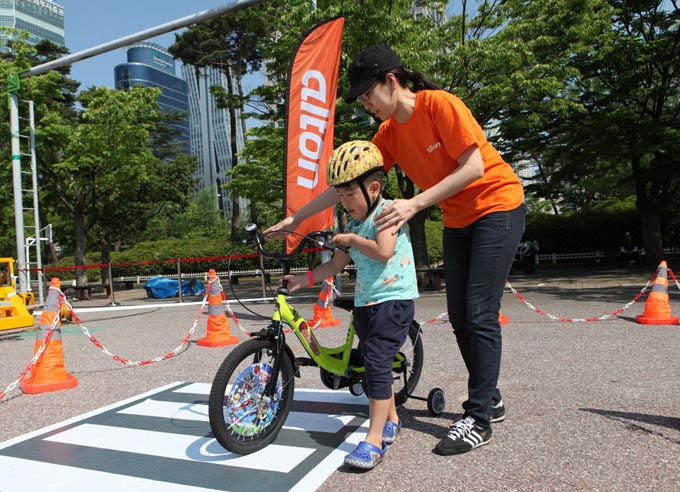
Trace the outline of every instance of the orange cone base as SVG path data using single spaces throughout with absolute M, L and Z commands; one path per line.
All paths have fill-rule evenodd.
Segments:
M 657 318 L 641 315 L 643 316 L 636 316 L 636 321 L 641 324 L 652 325 L 675 325 L 679 324 L 679 319 L 676 317 L 671 317 L 663 319 L 661 318 Z
M 61 390 L 70 389 L 76 387 L 78 383 L 77 379 L 73 375 L 66 373 L 65 378 L 59 381 L 40 383 L 33 383 L 30 381 L 22 381 L 20 384 L 24 393 L 29 394 L 36 394 Z
M 320 323 L 317 326 L 317 319 L 313 319 L 310 326 L 325 327 L 337 326 L 341 324 L 341 321 L 336 319 L 322 319 Z
M 198 345 L 210 347 L 218 347 L 237 344 L 239 343 L 239 338 L 235 336 L 229 336 L 227 337 L 222 337 L 218 339 L 211 339 L 207 337 L 206 338 L 198 339 L 197 342 Z
M 326 309 L 314 309 L 314 318 L 309 325 L 313 326 L 324 327 L 337 326 L 341 324 L 340 320 L 333 318 L 330 308 Z

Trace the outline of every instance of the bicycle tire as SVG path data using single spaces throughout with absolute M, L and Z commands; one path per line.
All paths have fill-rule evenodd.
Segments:
M 403 369 L 397 369 L 393 370 L 394 374 L 395 394 L 395 402 L 396 406 L 400 406 L 404 404 L 412 393 L 413 394 L 421 376 L 424 360 L 424 352 L 422 340 L 422 332 L 418 323 L 414 320 L 409 328 L 409 334 L 405 343 L 402 347 L 399 353 L 405 356 L 409 364 Z
M 262 449 L 275 440 L 287 417 L 292 403 L 294 390 L 294 364 L 286 350 L 280 351 L 281 365 L 275 393 L 270 401 L 263 400 L 261 396 L 271 373 L 274 362 L 275 340 L 247 340 L 229 353 L 219 368 L 213 381 L 209 398 L 209 420 L 214 437 L 226 450 L 241 455 L 251 454 Z

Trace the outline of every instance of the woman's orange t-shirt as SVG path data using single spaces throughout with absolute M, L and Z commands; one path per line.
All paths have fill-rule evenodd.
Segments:
M 422 191 L 435 185 L 459 166 L 457 159 L 465 150 L 475 144 L 480 150 L 484 166 L 484 175 L 456 194 L 439 203 L 444 213 L 443 226 L 451 228 L 462 228 L 491 212 L 512 210 L 521 205 L 524 196 L 522 185 L 510 165 L 506 163 L 495 148 L 488 142 L 482 129 L 467 106 L 457 97 L 443 90 L 422 90 L 417 92 L 415 108 L 409 120 L 404 125 L 391 118 L 383 122 L 373 139 L 373 143 L 380 149 L 384 159 L 385 168 L 389 170 L 396 163 Z

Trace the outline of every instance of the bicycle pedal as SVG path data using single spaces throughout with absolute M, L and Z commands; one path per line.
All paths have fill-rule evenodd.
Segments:
M 305 357 L 296 357 L 296 362 L 299 367 L 308 366 L 316 366 L 316 364 L 311 358 Z

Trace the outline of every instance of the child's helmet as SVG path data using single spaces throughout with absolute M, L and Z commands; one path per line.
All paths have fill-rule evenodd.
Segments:
M 379 150 L 372 142 L 360 140 L 346 142 L 335 149 L 331 155 L 329 160 L 327 172 L 328 182 L 329 186 L 336 186 L 348 183 L 357 179 L 372 171 L 383 167 L 383 159 Z

